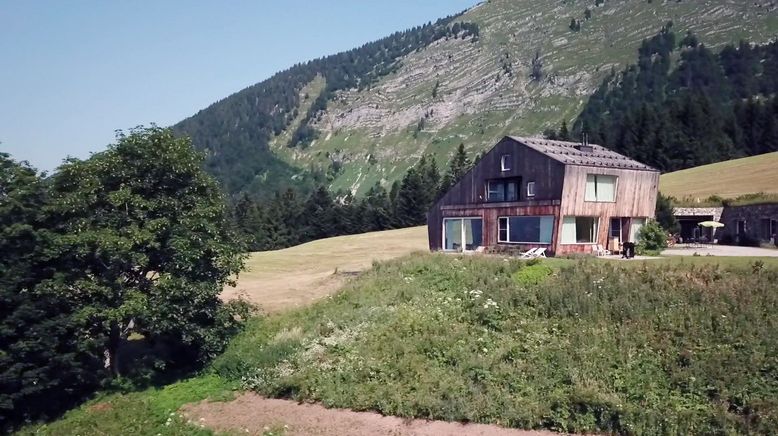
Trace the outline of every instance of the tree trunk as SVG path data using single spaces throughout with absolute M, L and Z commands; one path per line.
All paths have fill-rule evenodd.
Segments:
M 115 378 L 120 377 L 118 353 L 121 337 L 118 325 L 112 324 L 109 336 L 107 348 L 104 353 L 105 357 L 105 368 L 109 370 L 111 375 Z

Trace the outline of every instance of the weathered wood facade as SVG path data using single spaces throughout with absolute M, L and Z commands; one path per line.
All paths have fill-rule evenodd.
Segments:
M 659 176 L 658 171 L 599 146 L 547 140 L 506 137 L 497 144 L 455 185 L 435 204 L 428 214 L 429 245 L 432 250 L 446 250 L 446 236 L 445 219 L 480 219 L 481 231 L 469 230 L 481 236 L 480 246 L 491 247 L 501 245 L 517 246 L 522 249 L 546 247 L 548 252 L 557 254 L 591 252 L 594 245 L 609 246 L 614 229 L 610 226 L 618 227 L 621 242 L 629 240 L 633 224 L 654 216 Z M 543 217 L 547 226 L 553 216 L 553 233 L 543 236 L 544 242 L 508 242 L 508 230 L 504 228 L 501 242 L 499 233 L 500 217 L 504 226 L 508 219 L 518 217 Z M 591 185 L 593 175 L 610 176 L 609 181 L 615 180 L 615 201 L 587 201 L 587 179 Z M 570 220 L 575 217 L 596 218 L 598 223 L 589 243 L 570 243 L 570 232 L 575 224 Z M 502 188 L 502 181 L 513 184 L 504 193 L 507 198 L 497 201 L 490 197 L 490 187 Z M 469 246 L 467 241 L 459 241 L 460 249 Z M 475 221 L 468 224 L 472 227 L 479 224 Z M 566 227 L 567 240 L 562 239 Z

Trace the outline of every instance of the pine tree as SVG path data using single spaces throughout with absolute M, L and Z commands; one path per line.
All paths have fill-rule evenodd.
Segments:
M 431 156 L 428 159 L 423 157 L 419 164 L 419 169 L 421 176 L 422 185 L 424 188 L 425 195 L 424 202 L 419 206 L 426 211 L 429 209 L 438 198 L 438 194 L 440 190 L 441 178 L 435 158 Z
M 366 231 L 372 231 L 383 230 L 391 228 L 393 219 L 392 203 L 386 191 L 377 181 L 374 186 L 369 189 L 364 200 L 366 206 L 365 219 L 365 223 Z
M 569 131 L 568 128 L 566 120 L 562 122 L 562 124 L 557 139 L 563 141 L 571 141 L 572 139 Z
M 421 176 L 416 168 L 411 167 L 408 171 L 403 179 L 402 183 L 397 195 L 395 211 L 395 220 L 397 227 L 409 227 L 423 224 L 426 220 L 425 210 L 419 207 L 427 196 L 423 186 Z
M 333 200 L 326 186 L 320 185 L 313 192 L 303 206 L 304 214 L 303 219 L 305 240 L 314 240 L 326 238 L 332 235 L 336 234 L 338 226 L 334 209 Z

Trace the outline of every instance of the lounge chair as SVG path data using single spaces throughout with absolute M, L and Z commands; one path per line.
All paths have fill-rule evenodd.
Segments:
M 536 253 L 539 249 L 540 248 L 533 248 L 525 252 L 521 253 L 520 254 L 520 258 L 525 259 L 534 258 Z
M 533 257 L 534 258 L 546 258 L 545 251 L 548 250 L 544 247 L 537 249 Z
M 545 252 L 547 248 L 544 247 L 540 248 L 536 248 L 532 249 L 521 255 L 521 258 L 524 259 L 543 258 L 546 258 Z
M 611 251 L 604 248 L 599 244 L 598 244 L 594 246 L 593 250 L 596 256 L 608 256 L 612 255 Z

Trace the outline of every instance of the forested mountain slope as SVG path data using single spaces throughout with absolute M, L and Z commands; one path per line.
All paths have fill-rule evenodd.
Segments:
M 486 149 L 505 133 L 538 134 L 565 121 L 572 123 L 607 76 L 633 62 L 642 41 L 656 34 L 669 20 L 678 36 L 691 29 L 700 41 L 713 50 L 742 39 L 756 43 L 770 42 L 778 30 L 778 12 L 775 1 L 704 0 L 700 1 L 595 0 L 591 2 L 550 0 L 489 0 L 461 14 L 366 45 L 352 51 L 298 65 L 212 105 L 176 126 L 179 132 L 191 134 L 195 144 L 209 152 L 209 170 L 222 179 L 228 192 L 268 193 L 295 180 L 310 180 L 313 173 L 333 190 L 348 190 L 362 195 L 377 181 L 390 183 L 398 179 L 426 152 L 445 162 L 461 142 L 473 153 Z

